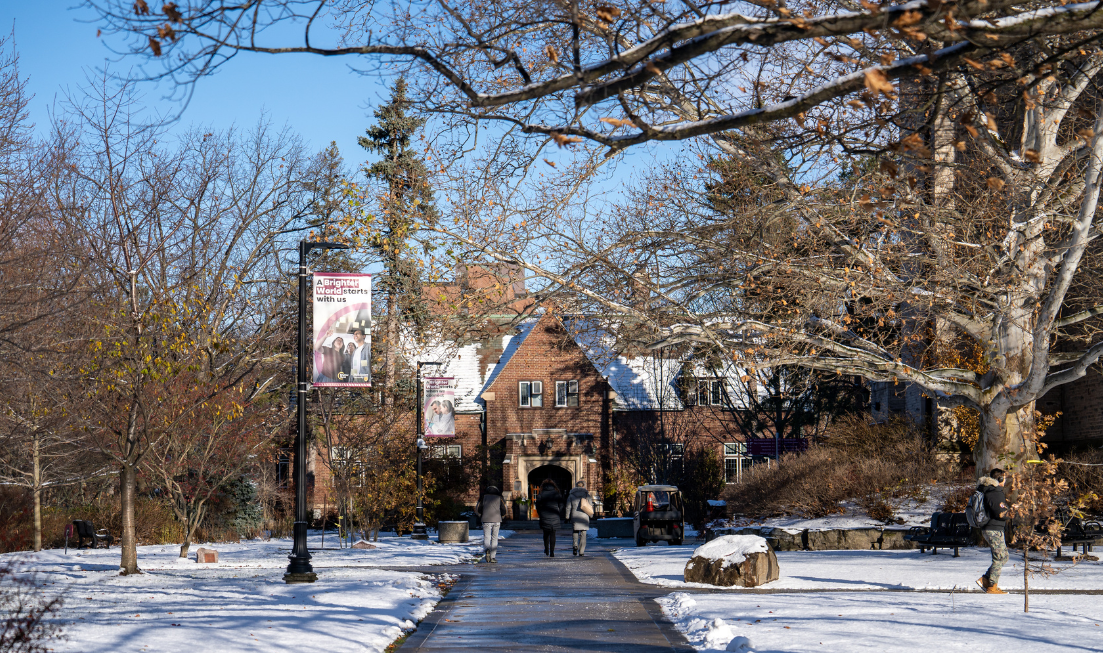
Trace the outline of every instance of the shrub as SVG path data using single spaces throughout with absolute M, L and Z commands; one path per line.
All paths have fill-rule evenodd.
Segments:
M 924 500 L 929 483 L 957 478 L 958 470 L 938 461 L 921 432 L 907 422 L 899 421 L 883 424 L 871 424 L 865 416 L 853 415 L 836 420 L 823 440 L 802 454 L 784 454 L 779 465 L 757 465 L 746 471 L 742 483 L 729 485 L 724 495 L 732 512 L 755 518 L 786 515 L 814 518 L 842 512 L 841 501 L 856 500 L 876 519 L 893 520 L 892 509 L 887 500 L 908 497 Z
M 62 598 L 58 595 L 50 597 L 44 594 L 33 573 L 27 571 L 23 562 L 17 559 L 8 558 L 0 562 L 0 653 L 42 653 L 52 649 L 48 644 L 61 638 L 60 627 L 51 619 L 62 607 Z
M 1084 509 L 1094 514 L 1103 514 L 1103 451 L 1096 449 L 1069 455 L 1064 458 L 1065 463 L 1059 465 L 1059 476 L 1068 482 L 1070 497 L 1074 503 L 1079 499 L 1083 498 Z
M 939 507 L 939 511 L 944 512 L 964 512 L 968 501 L 977 488 L 971 485 L 963 485 L 954 488 L 943 497 L 943 501 Z

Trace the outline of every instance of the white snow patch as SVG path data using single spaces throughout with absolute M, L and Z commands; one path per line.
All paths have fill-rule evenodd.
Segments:
M 711 560 L 723 560 L 725 567 L 743 562 L 746 558 L 747 554 L 759 552 L 767 552 L 769 548 L 766 540 L 760 536 L 752 535 L 727 535 L 715 539 L 699 547 L 693 552 L 692 557 L 701 557 Z
M 56 589 L 66 600 L 57 620 L 67 640 L 53 644 L 53 650 L 113 653 L 117 651 L 228 651 L 256 653 L 275 650 L 382 651 L 429 613 L 441 597 L 434 577 L 377 567 L 442 565 L 474 561 L 482 553 L 481 540 L 459 545 L 444 545 L 396 537 L 380 537 L 375 550 L 336 548 L 337 538 L 327 533 L 325 549 L 321 548 L 321 533 L 313 530 L 307 540 L 318 583 L 289 585 L 282 581 L 292 543 L 290 539 L 209 544 L 220 553 L 218 564 L 197 564 L 194 558 L 180 559 L 178 545 L 138 546 L 139 575 L 119 576 L 120 548 L 9 554 L 26 560 L 48 593 Z

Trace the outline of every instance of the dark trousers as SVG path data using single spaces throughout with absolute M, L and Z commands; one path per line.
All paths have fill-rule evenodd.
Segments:
M 556 537 L 556 531 L 553 529 L 543 529 L 543 534 L 544 546 L 546 555 L 554 553 Z

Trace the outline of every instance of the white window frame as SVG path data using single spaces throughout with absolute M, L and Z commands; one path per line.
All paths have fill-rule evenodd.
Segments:
M 749 458 L 747 454 L 747 446 L 746 442 L 725 442 L 723 445 L 723 455 L 725 479 L 725 484 L 731 484 L 741 482 L 743 468 L 747 465 Z M 729 462 L 733 462 L 735 467 L 735 478 L 730 478 L 728 472 Z
M 714 379 L 698 380 L 696 400 L 697 405 L 708 406 L 721 406 L 725 405 L 725 391 L 723 378 Z
M 539 408 L 543 406 L 543 394 L 542 381 L 518 381 L 519 401 L 519 407 Z
M 576 379 L 567 381 L 555 381 L 555 407 L 578 407 L 580 402 L 579 395 L 579 382 Z

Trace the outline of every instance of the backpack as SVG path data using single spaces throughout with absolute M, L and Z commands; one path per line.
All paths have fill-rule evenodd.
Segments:
M 990 520 L 985 507 L 985 492 L 979 489 L 970 497 L 965 510 L 966 518 L 970 526 L 974 528 L 983 528 Z

